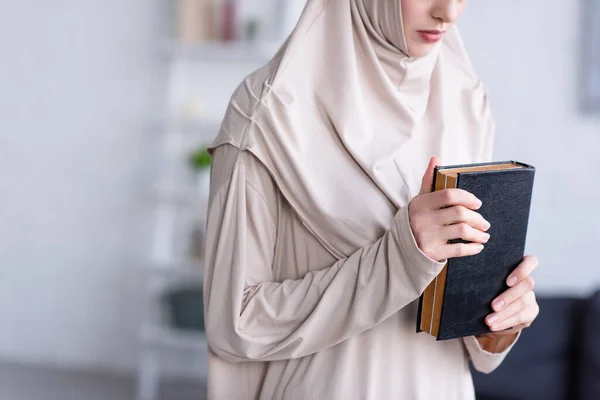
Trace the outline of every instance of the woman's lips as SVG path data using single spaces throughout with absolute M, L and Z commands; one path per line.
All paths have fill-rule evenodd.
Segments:
M 443 31 L 431 30 L 426 30 L 424 31 L 417 31 L 421 38 L 425 41 L 429 43 L 435 43 L 439 41 L 442 37 L 444 33 Z

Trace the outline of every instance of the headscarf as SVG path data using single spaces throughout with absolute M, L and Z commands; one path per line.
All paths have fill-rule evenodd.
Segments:
M 388 229 L 396 212 L 418 194 L 422 176 L 430 156 L 437 155 L 447 164 L 487 161 L 491 151 L 493 124 L 484 87 L 475 75 L 457 29 L 450 28 L 428 56 L 420 58 L 411 57 L 406 46 L 400 0 L 308 0 L 299 22 L 280 50 L 267 65 L 248 76 L 234 93 L 226 113 L 221 129 L 210 149 L 226 143 L 251 152 L 266 166 L 281 192 L 313 235 L 336 257 L 345 258 L 358 248 L 374 243 Z

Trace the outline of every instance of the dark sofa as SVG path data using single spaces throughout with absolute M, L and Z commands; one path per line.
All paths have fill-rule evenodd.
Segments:
M 473 377 L 478 400 L 600 400 L 600 291 L 587 298 L 564 298 L 537 297 L 540 308 L 540 315 L 532 326 L 523 332 L 519 341 L 500 367 L 492 373 L 487 375 L 473 371 Z

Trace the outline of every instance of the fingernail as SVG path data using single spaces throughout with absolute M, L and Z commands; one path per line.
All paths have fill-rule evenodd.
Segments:
M 495 300 L 492 305 L 493 309 L 497 311 L 501 310 L 504 307 L 505 303 L 503 300 Z
M 488 242 L 490 238 L 490 234 L 486 233 L 485 232 L 485 237 L 486 237 L 485 241 L 486 243 Z
M 482 201 L 480 199 L 476 199 L 476 203 L 478 208 L 482 206 Z
M 507 282 L 508 286 L 512 286 L 511 287 L 517 283 L 517 277 L 513 276 L 509 278 Z
M 486 230 L 490 229 L 491 225 L 491 224 L 490 222 L 486 220 L 485 222 L 486 228 Z
M 479 252 L 483 251 L 484 247 L 484 245 L 482 244 L 478 244 L 479 250 Z
M 493 315 L 488 316 L 486 320 L 487 320 L 488 325 L 492 326 L 491 325 L 498 320 L 498 318 L 497 316 L 492 314 Z

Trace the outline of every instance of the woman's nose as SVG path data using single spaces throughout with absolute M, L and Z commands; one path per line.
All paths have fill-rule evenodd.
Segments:
M 433 8 L 432 13 L 433 18 L 440 20 L 447 24 L 453 24 L 458 17 L 458 2 L 461 0 L 437 0 Z

